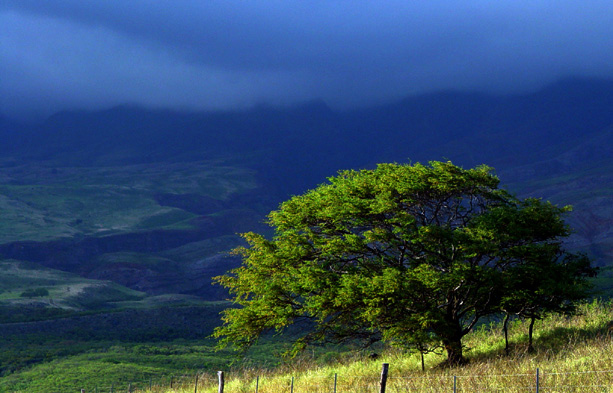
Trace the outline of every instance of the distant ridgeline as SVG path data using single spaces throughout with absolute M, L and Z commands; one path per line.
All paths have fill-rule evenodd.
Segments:
M 568 245 L 570 249 L 586 251 L 600 266 L 613 264 L 613 81 L 568 79 L 527 95 L 495 96 L 474 93 L 444 92 L 408 98 L 391 104 L 348 111 L 334 111 L 320 101 L 287 108 L 261 107 L 239 112 L 184 113 L 123 106 L 96 112 L 61 112 L 36 125 L 24 125 L 0 118 L 0 249 L 1 258 L 21 260 L 72 272 L 87 278 L 112 281 L 147 294 L 182 293 L 215 300 L 226 296 L 220 288 L 210 286 L 210 278 L 240 263 L 225 252 L 241 243 L 235 233 L 266 230 L 263 220 L 267 213 L 288 197 L 314 187 L 341 169 L 372 168 L 376 162 L 447 160 L 468 168 L 483 163 L 495 167 L 503 186 L 522 197 L 539 196 L 558 204 L 576 207 L 567 220 L 575 230 Z M 19 288 L 19 294 L 42 286 Z

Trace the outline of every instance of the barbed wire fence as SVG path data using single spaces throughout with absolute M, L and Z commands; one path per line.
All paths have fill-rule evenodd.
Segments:
M 537 367 L 533 373 L 508 374 L 426 375 L 416 375 L 408 376 L 396 375 L 391 371 L 388 363 L 384 363 L 380 375 L 343 375 L 287 377 L 285 381 L 277 377 L 257 376 L 247 385 L 243 384 L 239 390 L 231 390 L 226 387 L 227 372 L 220 371 L 216 374 L 206 373 L 158 378 L 152 378 L 113 384 L 109 386 L 100 386 L 88 389 L 80 389 L 81 393 L 131 393 L 202 392 L 215 390 L 219 393 L 387 393 L 404 393 L 415 392 L 442 393 L 493 392 L 516 393 L 532 392 L 541 393 L 613 393 L 613 370 L 594 370 L 570 372 L 543 371 Z
M 186 375 L 156 376 L 140 379 L 136 379 L 116 382 L 109 385 L 103 385 L 77 389 L 76 392 L 87 393 L 142 393 L 146 392 L 157 393 L 165 393 L 169 391 L 186 392 L 203 392 L 202 388 L 209 386 L 217 381 L 217 377 L 210 375 L 210 373 L 199 372 L 194 374 Z

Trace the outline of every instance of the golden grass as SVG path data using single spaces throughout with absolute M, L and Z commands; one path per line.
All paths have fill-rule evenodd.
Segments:
M 444 360 L 444 355 L 430 354 L 426 356 L 426 372 L 421 372 L 420 356 L 388 348 L 377 361 L 354 355 L 346 355 L 346 359 L 324 366 L 316 366 L 313 360 L 307 358 L 295 359 L 274 370 L 245 369 L 226 372 L 225 392 L 231 393 L 256 392 L 256 382 L 258 393 L 291 393 L 293 377 L 293 392 L 329 393 L 334 391 L 335 375 L 337 392 L 378 392 L 382 363 L 389 363 L 389 377 L 386 392 L 453 392 L 454 381 L 458 392 L 535 392 L 537 368 L 539 372 L 540 392 L 613 392 L 613 345 L 608 328 L 612 315 L 613 303 L 595 302 L 581 306 L 579 315 L 568 318 L 554 315 L 536 323 L 535 330 L 535 353 L 527 353 L 527 321 L 514 321 L 510 327 L 511 355 L 504 354 L 504 340 L 498 325 L 485 326 L 465 337 L 466 354 L 470 361 L 469 365 L 448 369 L 440 369 L 435 366 Z M 217 375 L 211 373 L 202 375 L 198 392 L 217 393 Z M 194 392 L 194 383 L 174 390 L 153 389 L 154 392 L 175 393 Z

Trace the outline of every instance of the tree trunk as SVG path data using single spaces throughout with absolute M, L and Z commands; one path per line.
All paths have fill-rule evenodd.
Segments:
M 458 338 L 448 339 L 443 341 L 444 346 L 447 353 L 447 359 L 446 363 L 450 366 L 455 366 L 465 364 L 467 360 L 463 356 L 463 352 L 461 340 L 461 337 L 456 337 Z
M 508 325 L 509 317 L 510 317 L 509 313 L 506 313 L 503 324 L 503 329 L 505 340 L 505 352 L 507 356 L 509 355 L 509 351 L 508 332 Z
M 532 316 L 531 321 L 529 327 L 529 335 L 528 352 L 530 353 L 534 352 L 533 341 L 533 328 L 536 318 Z
M 442 364 L 451 367 L 466 364 L 467 362 L 463 355 L 462 337 L 464 336 L 461 321 L 451 316 L 436 334 L 441 338 L 443 346 L 447 353 L 447 360 Z

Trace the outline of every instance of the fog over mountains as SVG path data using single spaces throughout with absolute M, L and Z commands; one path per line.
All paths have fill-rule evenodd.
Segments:
M 316 186 L 341 169 L 371 168 L 378 162 L 425 162 L 431 160 L 450 160 L 465 167 L 486 164 L 495 167 L 504 187 L 521 196 L 539 196 L 561 205 L 571 204 L 576 207 L 568 220 L 577 232 L 568 241 L 569 248 L 588 252 L 600 266 L 613 264 L 613 80 L 565 79 L 532 94 L 505 96 L 449 91 L 411 97 L 390 104 L 343 111 L 334 110 L 317 101 L 289 107 L 255 107 L 243 111 L 182 112 L 121 106 L 102 111 L 59 112 L 37 125 L 25 125 L 0 118 L 0 210 L 4 222 L 0 228 L 0 256 L 26 260 L 96 278 L 110 279 L 129 287 L 154 293 L 182 292 L 213 298 L 221 295 L 209 286 L 210 277 L 238 264 L 238 260 L 224 257 L 223 252 L 239 243 L 235 232 L 267 230 L 262 224 L 265 214 L 290 196 Z
M 613 78 L 613 53 L 611 47 L 613 5 L 607 0 L 591 0 L 588 5 L 573 0 L 539 1 L 514 0 L 455 2 L 435 0 L 426 2 L 391 0 L 385 2 L 321 1 L 279 1 L 231 3 L 201 1 L 135 0 L 124 2 L 65 0 L 4 0 L 0 2 L 0 103 L 0 113 L 25 119 L 40 118 L 67 108 L 100 109 L 127 102 L 153 108 L 186 108 L 204 110 L 245 108 L 258 103 L 292 104 L 320 98 L 336 109 L 391 102 L 407 95 L 450 89 L 508 93 L 534 91 L 565 76 Z

